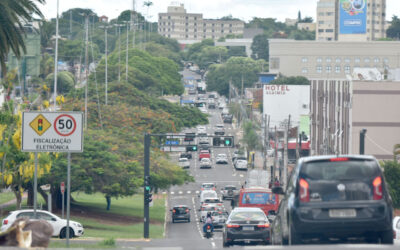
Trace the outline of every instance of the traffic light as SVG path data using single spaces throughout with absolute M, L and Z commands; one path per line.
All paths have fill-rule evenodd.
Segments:
M 213 140 L 213 146 L 220 146 L 221 142 L 221 138 L 218 137 L 214 137 Z
M 224 145 L 227 147 L 232 147 L 233 145 L 233 137 L 225 137 L 224 140 Z
M 148 186 L 149 188 L 151 184 L 151 177 L 149 176 L 145 176 L 144 181 L 144 185 L 146 188 L 146 190 Z
M 148 203 L 152 202 L 152 193 L 148 192 L 146 192 L 145 197 L 145 202 Z
M 187 152 L 192 151 L 197 151 L 198 149 L 197 150 L 197 145 L 190 145 L 192 146 L 187 146 L 186 149 Z

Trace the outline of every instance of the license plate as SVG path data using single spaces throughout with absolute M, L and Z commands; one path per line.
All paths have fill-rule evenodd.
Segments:
M 252 226 L 243 226 L 242 229 L 244 231 L 254 231 L 254 227 Z
M 332 218 L 352 218 L 356 217 L 356 210 L 354 209 L 330 209 L 329 212 L 329 216 Z

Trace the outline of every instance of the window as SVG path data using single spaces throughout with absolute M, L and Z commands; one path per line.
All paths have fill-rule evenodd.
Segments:
M 336 67 L 335 65 L 335 71 L 336 73 L 340 73 L 341 71 L 341 67 L 337 65 Z
M 317 73 L 322 73 L 322 66 L 320 65 L 319 64 L 316 68 Z
M 306 68 L 302 68 L 302 73 L 308 73 L 308 69 Z
M 280 58 L 271 58 L 270 61 L 270 68 L 273 69 L 279 69 L 280 67 Z
M 389 61 L 388 58 L 384 58 L 383 60 L 386 65 Z
M 350 74 L 350 70 L 351 70 L 350 66 L 346 65 L 344 68 L 346 74 Z
M 341 63 L 341 58 L 336 58 L 335 61 L 337 63 Z
M 333 33 L 333 29 L 326 29 L 325 31 L 328 33 Z
M 324 21 L 319 21 L 318 24 L 320 25 L 324 24 Z
M 319 34 L 320 33 L 323 33 L 324 31 L 324 29 L 318 29 Z
M 307 57 L 303 57 L 302 60 L 303 63 L 307 63 L 308 62 L 308 58 Z
M 378 58 L 374 58 L 374 63 L 379 63 L 380 61 L 380 59 Z
M 197 20 L 197 17 L 194 17 L 194 20 Z
M 330 57 L 329 57 L 327 58 L 326 59 L 326 63 L 331 63 L 331 61 L 332 61 Z
M 355 63 L 360 63 L 360 58 L 355 58 L 354 62 L 355 60 Z
M 368 58 L 364 58 L 364 62 L 366 63 L 370 63 L 370 58 L 366 57 Z
M 317 62 L 320 63 L 322 62 L 322 58 L 318 57 L 320 58 L 317 58 Z
M 320 16 L 324 16 L 326 14 L 323 12 L 319 12 L 318 15 Z
M 348 63 L 352 62 L 351 61 L 351 59 L 349 58 L 345 58 L 345 62 Z
M 327 16 L 333 16 L 334 14 L 334 12 L 327 12 L 327 14 L 326 12 Z
M 326 73 L 331 73 L 331 71 L 332 67 L 329 65 L 327 66 L 326 67 Z

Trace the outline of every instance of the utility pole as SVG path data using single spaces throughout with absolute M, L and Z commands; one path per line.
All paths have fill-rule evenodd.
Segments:
M 145 239 L 149 238 L 149 225 L 150 221 L 149 212 L 149 204 L 148 199 L 150 192 L 150 151 L 151 135 L 146 133 L 144 136 L 144 228 L 143 232 L 144 236 Z
M 231 104 L 231 99 L 232 95 L 231 88 L 232 82 L 232 78 L 230 78 L 229 85 L 229 104 Z
M 72 40 L 72 12 L 70 9 L 70 40 Z
M 135 34 L 136 30 L 135 25 L 135 0 L 133 0 L 132 7 L 131 17 L 130 22 L 131 20 L 131 27 L 133 31 L 133 37 L 132 44 L 132 48 L 135 48 Z
M 268 141 L 267 134 L 268 136 L 267 119 L 268 115 L 266 114 L 264 115 L 263 116 L 264 133 L 263 144 L 263 168 L 265 171 L 267 167 L 266 163 L 267 153 L 267 139 Z
M 129 23 L 131 22 L 127 21 L 124 21 L 126 24 L 127 29 L 125 30 L 127 31 L 126 34 L 126 81 L 128 81 L 128 58 L 129 42 Z
M 121 35 L 120 28 L 120 27 L 125 25 L 122 24 L 115 24 L 115 25 L 118 29 L 118 42 L 119 40 L 118 45 L 118 81 L 120 84 L 121 76 L 121 64 L 120 66 L 121 58 L 120 54 L 121 52 L 121 40 L 120 33 Z
M 365 153 L 365 136 L 367 131 L 364 127 L 364 129 L 360 130 L 360 138 L 359 149 L 359 153 L 360 155 L 364 155 Z
M 289 133 L 290 129 L 291 115 L 289 115 L 287 129 L 286 128 L 284 136 L 285 134 L 284 142 L 285 140 L 284 154 L 284 158 L 283 175 L 283 180 L 281 180 L 283 186 L 286 186 L 288 174 L 288 141 Z
M 56 112 L 56 108 L 57 104 L 56 102 L 57 92 L 57 87 L 58 69 L 58 46 L 59 28 L 59 0 L 57 0 L 57 7 L 56 26 L 56 32 L 55 51 L 55 58 L 54 79 L 54 95 L 53 99 L 54 105 L 54 112 Z
M 89 85 L 88 78 L 88 70 L 89 72 L 88 65 L 88 40 L 89 22 L 89 15 L 84 14 L 85 16 L 85 26 L 86 30 L 85 39 L 85 74 L 86 78 L 85 89 L 85 113 L 84 128 L 87 129 L 87 124 L 89 112 L 88 111 L 88 83 Z
M 108 105 L 108 59 L 108 46 L 107 31 L 109 27 L 110 26 L 104 25 L 106 26 L 99 26 L 100 28 L 104 28 L 105 32 L 105 105 Z
M 277 167 L 278 155 L 278 148 L 277 146 L 278 142 L 277 137 L 277 129 L 275 124 L 275 139 L 274 137 L 275 145 L 275 150 L 274 155 L 275 155 L 274 159 L 274 163 L 272 173 L 271 181 L 273 182 L 275 178 L 275 172 Z

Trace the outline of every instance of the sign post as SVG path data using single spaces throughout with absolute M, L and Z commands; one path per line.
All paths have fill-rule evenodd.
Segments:
M 70 205 L 70 175 L 71 153 L 74 152 L 83 152 L 83 116 L 82 112 L 37 112 L 24 112 L 22 120 L 22 152 L 35 152 L 35 166 L 34 189 L 34 213 L 36 217 L 37 195 L 37 152 L 64 152 L 68 153 L 67 184 L 67 217 L 66 240 L 67 247 L 69 246 L 70 228 L 69 229 Z M 63 188 L 61 187 L 63 198 L 64 196 L 65 187 Z M 64 206 L 64 198 L 63 200 L 63 208 Z
M 64 219 L 64 205 L 65 197 L 64 199 L 65 187 L 65 183 L 63 182 L 61 182 L 60 186 L 60 190 L 62 194 L 62 219 Z

